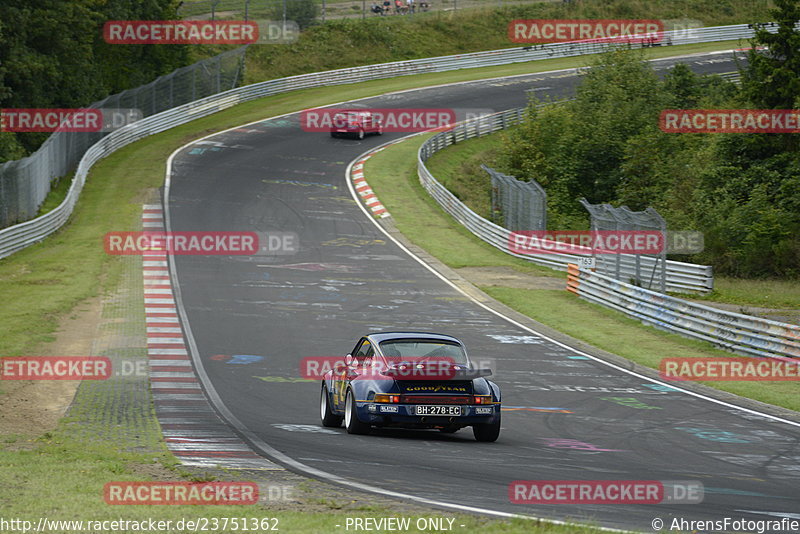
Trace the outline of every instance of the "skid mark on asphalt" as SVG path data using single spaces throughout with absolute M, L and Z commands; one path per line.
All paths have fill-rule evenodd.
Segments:
M 306 181 L 283 179 L 263 179 L 262 182 L 270 184 L 293 185 L 303 187 L 316 187 L 334 190 L 336 190 L 337 186 L 327 183 Z
M 504 412 L 527 412 L 550 413 L 556 413 L 571 414 L 575 412 L 563 408 L 551 407 L 543 407 L 521 406 L 504 406 L 500 409 Z
M 631 451 L 620 449 L 616 449 L 602 448 L 592 443 L 588 443 L 573 439 L 557 438 L 539 438 L 547 447 L 562 449 L 578 450 L 596 452 L 629 452 Z
M 150 385 L 157 415 L 167 447 L 184 465 L 204 467 L 220 466 L 228 468 L 272 470 L 283 469 L 253 452 L 217 415 L 206 398 L 196 377 L 189 358 L 179 320 L 169 275 L 167 253 L 162 251 L 151 251 L 143 256 L 144 299 L 147 331 L 147 346 L 150 375 Z M 161 205 L 144 205 L 142 217 L 143 226 L 150 231 L 164 231 L 163 214 Z
M 356 266 L 341 264 L 319 263 L 294 263 L 296 264 L 273 265 L 265 264 L 257 266 L 259 267 L 274 268 L 289 269 L 305 271 L 328 271 L 349 273 L 354 272 L 362 272 Z
M 272 424 L 271 426 L 284 430 L 292 432 L 320 433 L 323 434 L 333 434 L 337 435 L 341 433 L 330 429 L 315 425 L 287 424 Z

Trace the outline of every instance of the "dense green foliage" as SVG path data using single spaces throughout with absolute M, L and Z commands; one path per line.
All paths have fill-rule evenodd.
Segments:
M 769 48 L 769 53 L 760 54 L 753 51 L 749 54 L 749 68 L 743 72 L 742 84 L 747 100 L 759 108 L 772 109 L 789 109 L 800 107 L 800 33 L 794 29 L 794 25 L 800 18 L 800 7 L 796 0 L 775 0 L 778 8 L 773 11 L 773 20 L 778 23 L 778 31 L 775 35 L 762 28 L 757 32 L 756 42 Z
M 121 0 L 3 0 L 0 4 L 0 108 L 68 108 L 84 106 L 117 92 L 144 84 L 187 63 L 187 47 L 177 45 L 113 45 L 105 43 L 102 34 L 103 23 L 108 20 L 159 20 L 176 18 L 176 0 L 150 0 L 144 3 Z M 40 133 L 13 134 L 7 132 L 0 134 L 0 161 L 18 158 L 35 149 L 50 134 Z
M 282 20 L 293 21 L 297 23 L 300 29 L 305 29 L 314 23 L 319 11 L 317 4 L 312 0 L 289 0 L 282 3 L 276 3 L 270 11 L 271 20 L 281 21 Z
M 767 0 L 626 0 L 547 2 L 499 8 L 488 0 L 486 9 L 418 14 L 413 17 L 371 17 L 366 20 L 336 20 L 312 26 L 318 7 L 312 0 L 287 2 L 287 19 L 298 21 L 302 28 L 311 25 L 292 45 L 259 45 L 248 50 L 247 81 L 252 82 L 335 68 L 512 46 L 507 37 L 507 23 L 514 18 L 655 18 L 671 20 L 693 19 L 704 25 L 767 21 Z M 35 0 L 3 0 L 0 4 L 0 107 L 80 107 L 122 90 L 139 86 L 188 63 L 214 55 L 227 47 L 199 45 L 191 47 L 176 45 L 108 45 L 102 39 L 102 24 L 108 20 L 153 20 L 176 19 L 179 0 Z M 48 134 L 17 134 L 0 132 L 0 162 L 20 158 L 38 147 Z M 273 18 L 282 19 L 282 3 L 278 11 L 269 14 Z
M 585 197 L 594 203 L 624 204 L 637 211 L 651 205 L 662 213 L 673 230 L 702 230 L 705 234 L 706 251 L 690 259 L 713 264 L 719 273 L 745 277 L 800 277 L 800 138 L 795 134 L 665 134 L 658 126 L 662 109 L 783 109 L 800 108 L 800 34 L 793 26 L 800 18 L 797 0 L 778 0 L 780 11 L 774 14 L 780 25 L 777 35 L 759 31 L 753 45 L 769 49 L 749 52 L 750 61 L 742 70 L 742 88 L 720 78 L 695 76 L 685 65 L 677 65 L 661 82 L 638 51 L 620 50 L 602 56 L 584 78 L 575 99 L 565 104 L 537 109 L 532 101 L 527 121 L 510 135 L 500 162 L 519 178 L 537 179 L 548 192 L 548 217 L 551 228 L 587 228 L 588 216 L 576 199 Z

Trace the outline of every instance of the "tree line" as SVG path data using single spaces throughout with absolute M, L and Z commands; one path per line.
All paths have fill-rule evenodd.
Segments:
M 800 33 L 794 28 L 800 17 L 797 0 L 777 0 L 774 18 L 778 23 L 777 34 L 758 29 L 746 63 L 740 66 L 740 86 L 717 76 L 697 76 L 686 65 L 678 64 L 660 80 L 640 51 L 619 49 L 603 55 L 584 76 L 575 99 L 564 104 L 537 108 L 538 101 L 531 101 L 525 122 L 508 135 L 498 164 L 520 179 L 536 179 L 548 192 L 548 224 L 551 229 L 588 229 L 589 217 L 576 200 L 585 196 L 590 202 L 626 205 L 637 211 L 652 205 L 665 217 L 671 230 L 701 230 L 705 236 L 705 252 L 677 259 L 713 264 L 718 273 L 741 277 L 800 277 L 800 133 L 666 133 L 658 127 L 661 109 L 800 109 Z
M 189 63 L 188 47 L 183 45 L 113 45 L 105 43 L 102 34 L 103 24 L 108 20 L 172 20 L 177 18 L 178 0 L 149 0 L 145 2 L 133 2 L 129 0 L 3 0 L 0 4 L 0 108 L 70 108 L 83 107 L 117 92 L 148 83 L 154 79 Z M 51 134 L 0 132 L 0 162 L 25 157 L 35 150 Z

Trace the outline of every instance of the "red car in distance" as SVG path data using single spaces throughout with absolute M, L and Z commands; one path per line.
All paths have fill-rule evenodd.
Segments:
M 342 135 L 351 136 L 362 139 L 368 134 L 382 135 L 383 131 L 383 126 L 381 118 L 369 111 L 357 110 L 346 110 L 335 114 L 332 121 L 331 137 L 338 137 Z

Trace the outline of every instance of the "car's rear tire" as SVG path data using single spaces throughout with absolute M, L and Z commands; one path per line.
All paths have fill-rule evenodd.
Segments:
M 480 442 L 493 442 L 497 440 L 500 434 L 501 420 L 499 413 L 494 423 L 477 424 L 473 425 L 473 433 L 476 440 Z
M 358 418 L 355 399 L 352 390 L 348 389 L 345 402 L 345 415 L 344 417 L 345 427 L 348 434 L 368 434 L 370 430 L 370 425 L 362 422 Z
M 381 124 L 376 132 L 376 133 L 378 136 L 383 135 L 384 132 L 383 127 Z
M 343 420 L 343 416 L 340 416 L 333 413 L 330 406 L 330 402 L 328 391 L 326 385 L 323 383 L 321 390 L 320 401 L 320 414 L 323 427 L 332 427 L 337 428 L 341 426 Z

